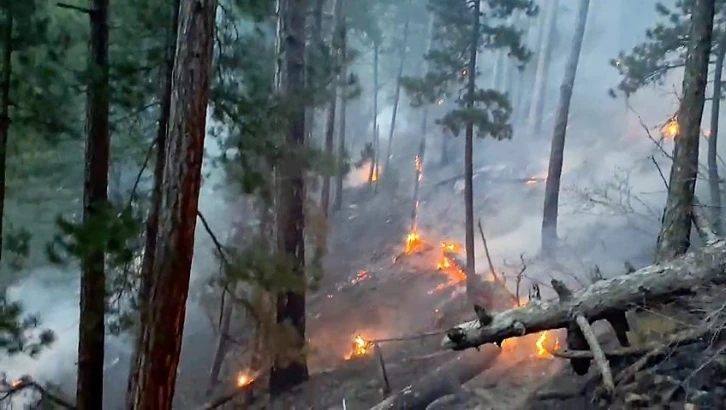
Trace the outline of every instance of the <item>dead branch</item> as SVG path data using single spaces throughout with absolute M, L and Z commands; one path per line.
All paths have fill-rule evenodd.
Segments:
M 200 407 L 198 410 L 214 410 L 221 407 L 230 402 L 241 395 L 251 392 L 255 387 L 257 380 L 254 380 L 248 384 L 240 387 L 236 387 L 234 390 L 219 397 Z M 246 403 L 248 405 L 252 403 Z
M 601 375 L 605 391 L 608 395 L 608 397 L 612 396 L 615 388 L 611 369 L 607 360 L 588 320 L 583 315 L 578 315 L 576 318 L 576 322 L 579 327 L 589 346 Z
M 499 282 L 505 284 L 499 277 L 495 270 L 489 250 L 487 242 L 484 233 L 481 221 L 481 217 L 478 220 L 478 227 L 482 240 L 488 264 L 492 275 L 495 281 Z
M 718 240 L 700 249 L 668 262 L 649 266 L 627 275 L 597 282 L 586 288 L 575 293 L 568 300 L 550 301 L 534 301 L 528 305 L 494 314 L 490 324 L 482 326 L 477 319 L 451 328 L 442 342 L 442 347 L 454 350 L 462 350 L 492 343 L 500 343 L 505 339 L 548 330 L 566 327 L 580 314 L 591 322 L 609 318 L 614 313 L 620 313 L 637 306 L 642 306 L 650 301 L 662 301 L 689 292 L 692 288 L 709 283 L 726 283 L 726 241 Z
M 61 408 L 68 410 L 75 410 L 76 406 L 70 402 L 50 392 L 38 383 L 26 376 L 21 379 L 17 382 L 3 386 L 4 388 L 0 389 L 1 394 L 0 401 L 4 400 L 27 389 L 35 391 L 40 394 L 42 400 L 46 400 Z

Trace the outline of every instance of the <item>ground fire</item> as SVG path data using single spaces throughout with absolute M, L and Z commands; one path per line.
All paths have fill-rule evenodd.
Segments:
M 349 360 L 366 356 L 370 353 L 372 347 L 372 343 L 364 338 L 360 335 L 356 335 L 353 340 L 351 349 L 345 356 L 345 360 Z

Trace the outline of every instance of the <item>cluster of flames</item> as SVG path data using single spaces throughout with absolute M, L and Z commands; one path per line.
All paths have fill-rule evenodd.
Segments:
M 367 356 L 371 353 L 373 345 L 371 341 L 365 339 L 360 335 L 356 335 L 353 339 L 351 350 L 345 355 L 345 360 L 351 360 L 355 358 L 358 358 Z

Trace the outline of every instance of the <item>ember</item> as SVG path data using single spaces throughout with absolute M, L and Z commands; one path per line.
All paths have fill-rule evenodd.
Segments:
M 372 344 L 370 341 L 368 341 L 358 334 L 353 340 L 352 344 L 352 348 L 350 352 L 345 356 L 345 360 L 350 360 L 355 358 L 362 357 L 368 355 L 371 350 Z
M 253 377 L 246 373 L 246 372 L 242 372 L 238 374 L 237 379 L 237 386 L 239 387 L 243 387 L 248 385 L 254 381 Z
M 680 127 L 678 122 L 676 118 L 674 117 L 667 122 L 661 129 L 663 136 L 669 139 L 675 139 L 679 135 L 680 131 Z
M 356 284 L 368 278 L 368 272 L 364 270 L 360 270 L 352 280 L 351 278 L 351 284 L 355 285 Z

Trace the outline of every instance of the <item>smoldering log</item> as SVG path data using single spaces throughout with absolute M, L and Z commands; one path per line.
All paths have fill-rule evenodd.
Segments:
M 567 327 L 578 315 L 582 315 L 591 322 L 607 318 L 614 313 L 621 312 L 647 303 L 665 302 L 674 297 L 691 292 L 694 287 L 710 283 L 721 284 L 726 283 L 726 240 L 716 240 L 700 249 L 670 261 L 649 266 L 629 274 L 597 282 L 586 288 L 573 294 L 568 300 L 534 301 L 525 306 L 493 314 L 492 323 L 482 327 L 477 319 L 451 328 L 442 341 L 442 347 L 454 350 L 462 350 L 492 343 L 500 343 L 505 339 L 548 330 Z
M 433 371 L 427 376 L 401 390 L 392 396 L 381 402 L 369 410 L 425 410 L 427 406 L 439 398 L 448 395 L 456 393 L 462 385 L 491 367 L 500 353 L 500 349 L 494 346 L 487 346 L 479 351 L 473 350 L 460 354 L 454 359 L 445 363 Z

